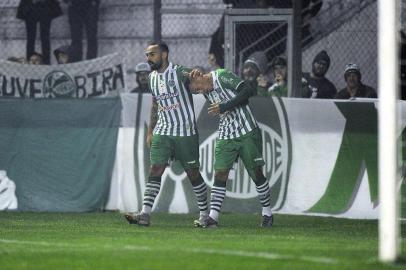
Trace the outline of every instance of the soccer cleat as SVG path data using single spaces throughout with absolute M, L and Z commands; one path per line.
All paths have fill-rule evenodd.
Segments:
M 197 227 L 204 227 L 204 225 L 208 217 L 208 214 L 207 213 L 205 214 L 200 215 L 199 219 L 198 220 L 194 220 L 194 226 Z
M 273 215 L 269 216 L 266 215 L 262 216 L 262 220 L 261 227 L 272 227 L 273 225 Z
M 127 214 L 124 215 L 124 216 L 129 223 L 132 224 L 136 224 L 142 226 L 149 226 L 150 224 L 150 215 L 148 214 L 142 213 L 138 213 L 134 215 L 129 213 Z
M 208 216 L 203 227 L 206 228 L 217 228 L 218 226 L 218 222 L 209 216 Z

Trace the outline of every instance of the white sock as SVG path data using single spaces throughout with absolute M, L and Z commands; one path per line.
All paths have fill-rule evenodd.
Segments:
M 219 212 L 214 210 L 210 210 L 210 212 L 209 216 L 216 221 L 218 221 L 219 216 Z
M 152 207 L 151 207 L 147 205 L 143 205 L 141 212 L 142 213 L 146 214 L 150 214 L 152 211 Z
M 209 214 L 208 213 L 207 211 L 200 211 L 200 218 L 205 217 Z
M 272 216 L 272 211 L 270 206 L 266 207 L 263 207 L 262 210 L 262 215 L 265 216 Z

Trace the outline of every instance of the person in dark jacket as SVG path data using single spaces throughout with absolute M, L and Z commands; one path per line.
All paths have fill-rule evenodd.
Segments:
M 151 93 L 148 86 L 149 75 L 151 71 L 150 65 L 148 63 L 142 62 L 137 64 L 135 68 L 136 80 L 138 86 L 131 91 L 131 93 L 140 93 L 142 94 L 147 93 Z
M 100 0 L 64 0 L 68 5 L 68 13 L 72 43 L 71 44 L 72 54 L 71 61 L 74 62 L 83 61 L 83 46 L 82 44 L 83 34 L 84 30 L 86 32 L 87 44 L 86 59 L 93 59 L 97 57 L 98 53 L 98 39 L 97 41 L 98 26 L 99 10 Z
M 308 90 L 304 93 L 301 95 L 306 98 L 331 99 L 337 94 L 337 90 L 334 84 L 329 80 L 325 76 L 329 68 L 330 64 L 330 58 L 325 50 L 323 50 L 317 54 L 314 59 L 312 65 L 312 71 L 309 73 L 303 73 L 303 78 L 307 83 L 309 85 Z
M 51 21 L 58 16 L 62 15 L 62 11 L 59 4 L 58 0 L 21 0 L 18 7 L 17 12 L 17 18 L 25 21 L 26 29 L 27 40 L 26 47 L 26 58 L 29 59 L 35 51 L 35 46 L 37 23 L 40 27 L 40 32 L 42 51 L 43 58 L 44 64 L 50 64 L 50 50 L 51 52 L 50 37 Z
M 346 88 L 339 91 L 335 97 L 335 99 L 354 99 L 358 97 L 365 98 L 377 98 L 377 94 L 374 88 L 366 85 L 361 82 L 361 73 L 359 67 L 355 64 L 351 63 L 346 65 L 344 76 L 345 80 L 347 84 Z

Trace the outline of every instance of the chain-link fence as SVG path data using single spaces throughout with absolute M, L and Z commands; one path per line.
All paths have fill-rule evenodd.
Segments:
M 154 1 L 146 0 L 93 0 L 89 1 L 77 0 L 64 1 L 60 0 L 42 0 L 44 6 L 59 4 L 61 12 L 52 15 L 52 19 L 47 20 L 47 26 L 42 23 L 44 17 L 31 19 L 24 16 L 16 17 L 21 4 L 19 0 L 5 0 L 0 2 L 1 23 L 0 28 L 0 59 L 28 60 L 33 52 L 37 52 L 43 55 L 46 63 L 57 64 L 57 60 L 54 55 L 54 50 L 63 46 L 75 50 L 75 60 L 77 61 L 113 53 L 120 53 L 123 57 L 128 72 L 127 81 L 127 88 L 129 92 L 136 85 L 135 76 L 133 72 L 136 64 L 145 61 L 144 50 L 148 43 L 154 36 Z M 207 66 L 207 53 L 211 35 L 218 26 L 224 6 L 221 0 L 164 1 L 162 3 L 162 39 L 166 41 L 170 48 L 170 60 L 179 64 Z M 166 13 L 164 9 L 182 9 L 181 14 Z M 78 56 L 76 52 L 79 47 L 83 52 Z M 35 12 L 41 13 L 43 7 L 39 7 Z M 40 6 L 42 1 L 34 1 Z M 26 9 L 23 13 L 31 13 Z M 77 21 L 81 19 L 81 26 Z
M 344 72 L 346 64 L 351 63 L 357 64 L 361 71 L 364 83 L 377 89 L 377 11 L 376 0 L 350 1 L 313 1 L 313 6 L 302 7 L 302 72 L 311 72 L 314 57 L 324 49 L 330 57 L 330 66 L 326 76 L 339 90 L 345 87 Z M 224 64 L 223 56 L 224 52 L 224 32 L 227 28 L 222 17 L 217 14 L 205 15 L 206 11 L 202 9 L 201 17 L 190 13 L 195 13 L 195 9 L 189 9 L 186 5 L 182 6 L 182 1 L 178 1 L 177 6 L 182 8 L 167 10 L 164 16 L 163 29 L 173 29 L 169 32 L 163 31 L 163 38 L 175 38 L 177 30 L 183 33 L 181 38 L 186 40 L 182 44 L 178 44 L 182 52 L 188 52 L 175 57 L 182 62 L 191 65 L 200 65 L 210 68 L 205 60 L 206 54 L 211 53 L 217 54 L 220 66 Z M 266 53 L 267 62 L 269 67 L 274 57 L 279 55 L 287 58 L 288 39 L 292 37 L 288 35 L 288 23 L 280 19 L 280 15 L 270 15 L 269 21 L 254 19 L 261 17 L 248 14 L 228 30 L 236 33 L 226 46 L 233 47 L 231 58 L 233 63 L 228 67 L 241 74 L 241 62 L 246 60 L 254 51 L 262 51 Z M 204 28 L 197 30 L 201 33 L 198 42 L 195 30 L 187 36 L 187 31 L 181 31 L 186 27 L 194 30 L 198 29 L 195 24 L 199 25 L 204 24 Z M 182 20 L 187 21 L 187 17 L 191 18 L 191 25 L 180 26 L 179 24 Z M 193 47 L 193 53 L 188 53 L 192 48 L 183 48 L 189 42 L 197 43 Z M 268 68 L 268 81 L 272 82 L 272 74 Z M 280 7 L 289 9 L 289 4 Z M 256 9 L 256 5 L 250 5 Z M 229 52 L 227 47 L 225 54 Z
M 144 0 L 37 0 L 33 2 L 59 3 L 61 14 L 54 14 L 52 19 L 44 23 L 44 17 L 27 19 L 23 14 L 16 18 L 20 0 L 2 0 L 0 4 L 1 23 L 0 28 L 0 59 L 15 57 L 27 58 L 34 51 L 44 55 L 45 62 L 57 63 L 54 53 L 55 49 L 65 45 L 74 46 L 76 51 L 83 48 L 81 53 L 75 52 L 77 60 L 95 57 L 117 52 L 124 56 L 126 67 L 130 74 L 127 78 L 127 90 L 132 89 L 136 84 L 132 71 L 137 63 L 145 61 L 144 50 L 147 43 L 154 35 L 154 1 Z M 340 89 L 344 87 L 345 83 L 343 78 L 344 68 L 347 63 L 355 63 L 360 67 L 363 82 L 377 88 L 377 11 L 376 0 L 354 0 L 342 1 L 324 0 L 319 10 L 311 15 L 307 9 L 303 10 L 303 31 L 302 70 L 309 73 L 315 55 L 322 50 L 326 50 L 332 62 L 326 76 Z M 224 34 L 224 10 L 231 7 L 231 1 L 213 0 L 162 0 L 162 34 L 162 39 L 167 42 L 170 48 L 170 61 L 189 66 L 200 66 L 210 69 L 214 65 L 209 53 L 218 52 L 219 48 L 223 50 Z M 236 41 L 238 48 L 234 55 L 236 62 L 243 61 L 256 49 L 264 50 L 267 54 L 268 67 L 274 56 L 279 55 L 286 56 L 287 23 L 263 22 L 245 24 L 240 24 L 238 31 L 242 33 Z M 256 1 L 235 1 L 234 7 L 254 7 Z M 219 64 L 223 65 L 224 60 L 217 56 Z M 49 41 L 50 46 L 43 45 Z M 35 28 L 36 36 L 32 35 Z M 30 12 L 24 9 L 23 13 Z
M 345 88 L 344 73 L 345 65 L 349 63 L 354 63 L 359 66 L 362 76 L 362 81 L 366 84 L 371 86 L 377 90 L 377 4 L 375 0 L 364 0 L 362 1 L 326 1 L 322 9 L 312 22 L 311 26 L 314 35 L 313 40 L 308 46 L 304 47 L 302 54 L 302 69 L 305 73 L 311 71 L 312 63 L 315 55 L 322 50 L 326 50 L 331 60 L 330 67 L 326 75 L 334 84 L 338 90 Z

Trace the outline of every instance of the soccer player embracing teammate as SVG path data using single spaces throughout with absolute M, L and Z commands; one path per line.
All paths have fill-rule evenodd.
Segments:
M 151 165 L 148 180 L 144 194 L 142 212 L 135 214 L 126 214 L 125 217 L 130 224 L 135 224 L 146 226 L 150 226 L 150 215 L 156 198 L 161 188 L 161 179 L 170 158 L 174 158 L 180 161 L 193 187 L 197 200 L 200 212 L 199 219 L 195 220 L 194 225 L 198 227 L 217 227 L 221 208 L 226 192 L 226 185 L 230 169 L 237 158 L 241 158 L 250 176 L 255 183 L 259 198 L 262 205 L 262 219 L 261 226 L 270 228 L 273 224 L 273 216 L 270 205 L 270 191 L 269 184 L 262 171 L 262 167 L 265 163 L 262 157 L 262 137 L 256 121 L 248 105 L 248 100 L 255 92 L 255 87 L 244 81 L 231 72 L 221 69 L 204 74 L 197 69 L 192 70 L 182 66 L 173 64 L 168 61 L 169 48 L 165 43 L 150 43 L 145 52 L 152 71 L 149 76 L 149 87 L 153 97 L 147 143 L 150 147 L 150 157 Z M 192 93 L 203 94 L 210 103 L 209 114 L 220 116 L 219 129 L 219 136 L 216 143 L 215 154 L 215 179 L 211 194 L 211 202 L 210 211 L 208 215 L 207 196 L 207 188 L 199 170 L 199 143 L 192 97 Z M 188 88 L 184 85 L 190 84 Z
M 240 156 L 250 176 L 255 183 L 259 198 L 262 205 L 262 227 L 271 227 L 273 224 L 273 216 L 270 205 L 270 189 L 269 184 L 262 171 L 262 166 L 265 164 L 262 155 L 262 137 L 256 121 L 252 113 L 248 104 L 249 97 L 255 94 L 255 86 L 242 80 L 231 72 L 224 69 L 218 69 L 209 73 L 202 75 L 194 70 L 191 72 L 189 88 L 192 93 L 202 93 L 211 104 L 208 110 L 209 115 L 219 115 L 220 119 L 219 124 L 219 133 L 215 149 L 215 178 L 213 187 L 211 191 L 211 203 L 209 216 L 202 223 L 200 219 L 195 221 L 195 226 L 202 227 L 217 227 L 218 223 L 220 210 L 226 193 L 226 185 L 228 178 L 229 172 L 235 160 Z
M 202 222 L 207 219 L 207 188 L 199 170 L 200 165 L 199 160 L 199 142 L 192 95 L 184 85 L 189 79 L 188 75 L 192 70 L 182 66 L 174 64 L 168 61 L 169 49 L 165 43 L 150 43 L 145 52 L 148 62 L 151 67 L 152 71 L 149 76 L 149 88 L 152 94 L 152 103 L 149 127 L 148 128 L 147 143 L 150 147 L 150 158 L 151 164 L 148 181 L 145 189 L 141 213 L 135 214 L 126 213 L 125 217 L 130 224 L 137 224 L 143 226 L 150 226 L 150 215 L 156 198 L 161 188 L 161 178 L 168 164 L 168 160 L 172 158 L 179 160 L 187 175 L 192 184 L 200 212 L 199 220 Z

